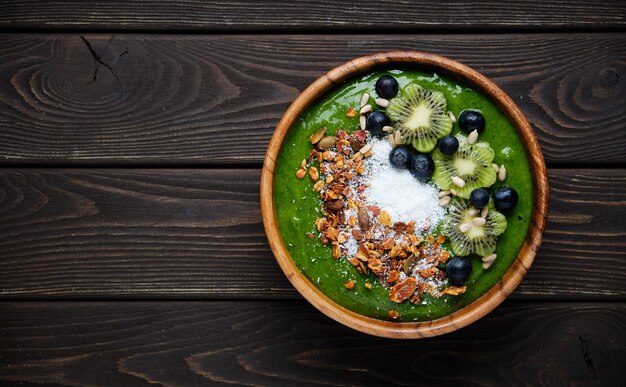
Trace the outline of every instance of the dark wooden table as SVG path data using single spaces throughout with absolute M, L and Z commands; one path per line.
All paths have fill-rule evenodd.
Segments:
M 362 1 L 232 1 L 228 2 L 110 1 L 87 6 L 70 1 L 0 1 L 0 384 L 90 386 L 233 384 L 258 385 L 535 385 L 626 386 L 626 1 L 478 1 L 470 3 Z M 398 48 L 433 52 L 464 62 L 495 80 L 519 105 L 534 126 L 548 165 L 551 189 L 549 222 L 541 250 L 529 274 L 511 297 L 487 317 L 459 331 L 441 337 L 416 341 L 396 341 L 366 336 L 333 322 L 303 300 L 284 277 L 267 246 L 260 217 L 259 192 L 260 165 L 274 127 L 292 99 L 320 74 L 355 56 Z

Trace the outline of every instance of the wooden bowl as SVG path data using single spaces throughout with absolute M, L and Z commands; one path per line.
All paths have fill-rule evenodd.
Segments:
M 530 124 L 513 100 L 493 82 L 473 69 L 455 61 L 436 55 L 417 52 L 388 52 L 357 58 L 335 68 L 315 81 L 298 96 L 282 117 L 272 137 L 265 157 L 261 180 L 261 207 L 264 226 L 270 246 L 282 270 L 293 285 L 309 302 L 326 315 L 343 324 L 359 331 L 378 336 L 393 338 L 420 338 L 440 335 L 459 329 L 481 318 L 501 303 L 518 285 L 531 265 L 541 241 L 546 222 L 548 207 L 548 185 L 546 169 L 541 151 Z M 275 161 L 279 154 L 285 136 L 296 120 L 313 102 L 338 85 L 355 76 L 394 66 L 409 67 L 432 70 L 447 75 L 464 83 L 490 98 L 508 118 L 516 129 L 525 146 L 531 169 L 535 189 L 532 215 L 526 238 L 515 260 L 499 282 L 477 300 L 463 308 L 445 317 L 425 322 L 397 322 L 385 321 L 361 315 L 338 305 L 324 294 L 300 272 L 294 263 L 283 242 L 277 222 L 273 197 L 273 184 Z

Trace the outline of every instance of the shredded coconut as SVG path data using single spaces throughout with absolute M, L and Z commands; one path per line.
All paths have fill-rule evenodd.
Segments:
M 374 205 L 386 210 L 394 221 L 410 222 L 414 221 L 417 228 L 429 228 L 438 224 L 445 214 L 444 210 L 438 203 L 439 190 L 433 185 L 420 182 L 406 169 L 402 170 L 395 168 L 390 164 L 389 155 L 392 149 L 390 144 L 385 140 L 374 138 L 370 140 L 374 156 L 367 159 L 368 175 L 365 179 L 369 181 L 368 188 L 364 193 L 368 204 Z

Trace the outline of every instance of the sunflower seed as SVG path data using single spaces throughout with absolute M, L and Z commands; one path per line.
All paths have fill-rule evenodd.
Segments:
M 451 179 L 453 183 L 454 184 L 459 187 L 462 188 L 465 186 L 465 181 L 459 177 L 455 176 L 454 175 Z
M 330 148 L 334 146 L 337 140 L 336 137 L 332 136 L 326 136 L 321 139 L 317 144 L 318 148 L 322 149 L 326 149 Z
M 507 172 L 505 167 L 502 163 L 498 172 L 498 177 L 499 181 L 503 182 L 506 178 L 507 176 Z
M 451 199 L 451 197 L 449 196 L 445 196 L 441 198 L 438 203 L 439 203 L 440 206 L 445 206 L 450 203 Z
M 392 133 L 394 129 L 392 126 L 383 126 L 382 130 L 385 132 L 390 133 Z
M 394 136 L 395 135 L 391 134 L 387 136 L 388 141 L 391 147 L 394 148 L 398 145 L 395 143 Z
M 470 229 L 471 228 L 471 224 L 469 223 L 464 223 L 459 226 L 459 230 L 463 233 L 467 233 Z
M 360 106 L 361 108 L 364 107 L 368 103 L 370 96 L 368 93 L 364 93 L 361 98 L 360 102 Z
M 447 112 L 449 113 L 447 113 L 450 119 L 453 124 L 457 122 L 455 115 L 450 111 Z
M 467 142 L 471 145 L 475 144 L 478 139 L 478 134 L 477 130 L 473 130 L 468 136 Z
M 488 215 L 489 209 L 488 207 L 484 207 L 481 211 L 481 218 L 486 219 L 487 215 Z
M 473 219 L 473 224 L 477 226 L 482 226 L 486 223 L 485 219 L 480 217 L 477 217 Z
M 389 106 L 389 102 L 387 99 L 381 98 L 377 98 L 376 100 L 375 98 L 375 103 L 379 106 L 385 108 Z
M 364 155 L 368 153 L 372 148 L 372 145 L 369 143 L 365 145 L 358 151 Z
M 359 121 L 361 130 L 365 130 L 366 128 L 366 126 L 367 120 L 365 116 L 361 115 Z
M 493 163 L 492 162 L 492 167 L 496 172 L 496 174 L 499 170 L 499 166 L 497 164 Z
M 495 254 L 491 254 L 484 257 L 482 257 L 482 262 L 490 262 L 488 263 L 495 261 L 497 257 L 497 254 L 493 253 Z
M 492 266 L 493 262 L 493 261 L 491 262 L 483 262 L 482 265 L 483 269 L 488 269 Z
M 440 191 L 439 194 L 439 198 L 446 197 L 444 196 L 448 196 L 450 195 L 450 191 Z
M 394 134 L 394 140 L 398 146 L 399 145 L 402 144 L 402 140 L 400 131 L 396 131 Z
M 368 113 L 372 111 L 372 106 L 369 104 L 368 104 L 364 106 L 360 109 L 360 114 L 363 115 Z
M 475 208 L 471 208 L 468 212 L 470 216 L 474 217 L 478 214 L 478 210 Z
M 458 195 L 457 194 L 457 191 L 454 189 L 450 189 L 450 193 L 454 196 Z

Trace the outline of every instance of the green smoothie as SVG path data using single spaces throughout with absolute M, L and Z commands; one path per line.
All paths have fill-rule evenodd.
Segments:
M 274 196 L 278 223 L 283 240 L 292 258 L 303 274 L 325 294 L 337 303 L 360 314 L 389 321 L 388 312 L 393 309 L 400 313 L 400 321 L 428 321 L 445 316 L 458 310 L 474 301 L 496 284 L 512 263 L 522 245 L 527 232 L 533 203 L 533 185 L 528 161 L 522 143 L 513 126 L 496 106 L 482 94 L 450 78 L 428 72 L 394 70 L 383 72 L 378 72 L 345 82 L 307 109 L 292 127 L 285 138 L 275 169 Z M 307 157 L 311 149 L 309 136 L 323 125 L 331 135 L 338 130 L 353 132 L 359 129 L 358 105 L 362 94 L 366 92 L 375 96 L 374 87 L 377 79 L 383 74 L 392 74 L 397 80 L 401 89 L 414 82 L 427 89 L 439 91 L 445 94 L 449 110 L 458 116 L 463 109 L 476 109 L 481 111 L 487 121 L 485 129 L 479 140 L 488 142 L 495 152 L 494 164 L 505 164 L 507 171 L 506 184 L 514 188 L 519 194 L 519 203 L 507 216 L 508 225 L 504 233 L 499 236 L 495 253 L 499 257 L 487 271 L 483 269 L 480 257 L 472 256 L 472 273 L 465 282 L 467 289 L 465 293 L 457 296 L 446 295 L 436 299 L 430 296 L 423 296 L 418 304 L 408 302 L 396 303 L 389 300 L 389 291 L 379 283 L 374 275 L 364 277 L 345 259 L 333 259 L 330 246 L 323 246 L 318 239 L 313 240 L 307 237 L 307 233 L 317 234 L 314 221 L 323 215 L 318 194 L 313 191 L 313 184 L 310 179 L 296 179 L 295 173 L 303 159 Z M 357 113 L 352 119 L 346 115 L 346 110 L 351 106 L 357 109 Z M 350 280 L 357 282 L 353 290 L 348 290 L 343 285 Z M 456 123 L 451 134 L 455 134 L 460 131 Z M 366 281 L 374 285 L 370 290 L 365 287 Z M 497 182 L 491 190 L 505 184 Z

